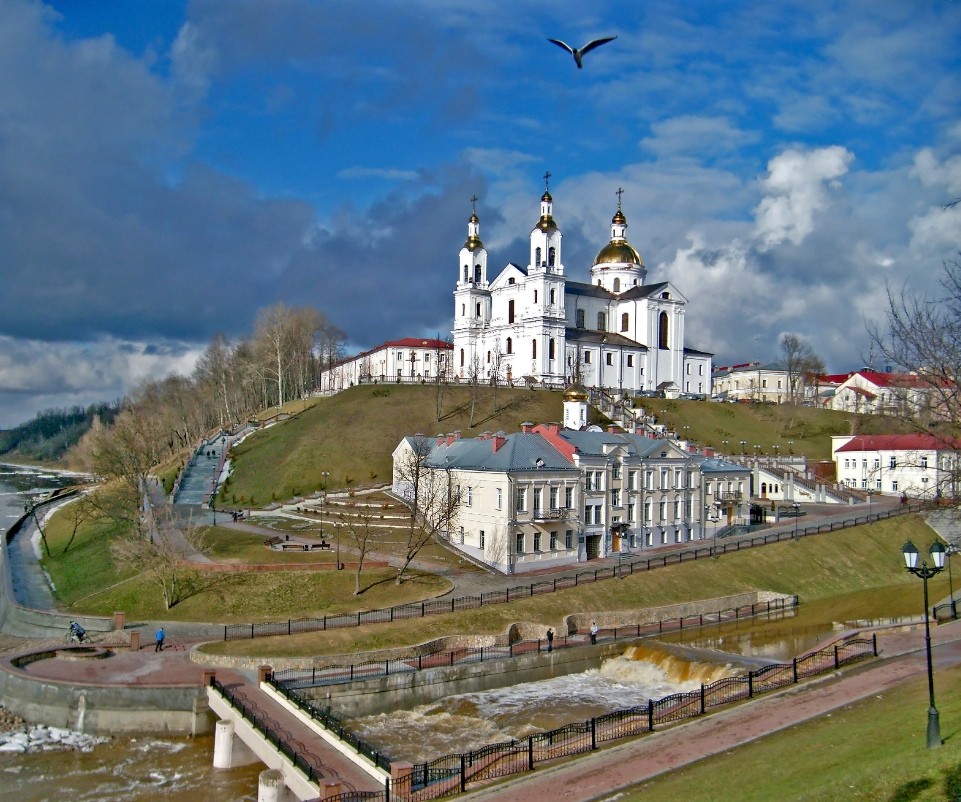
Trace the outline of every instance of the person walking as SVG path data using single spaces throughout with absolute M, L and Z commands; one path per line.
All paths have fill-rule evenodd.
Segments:
M 592 621 L 590 629 L 590 641 L 592 645 L 596 645 L 597 634 L 598 632 L 598 627 L 596 621 Z
M 163 627 L 159 627 L 155 634 L 156 643 L 155 648 L 155 652 L 159 652 L 162 651 L 165 638 L 165 632 Z
M 548 646 L 548 652 L 552 652 L 553 648 L 553 642 L 554 634 L 552 629 L 548 628 L 546 635 Z

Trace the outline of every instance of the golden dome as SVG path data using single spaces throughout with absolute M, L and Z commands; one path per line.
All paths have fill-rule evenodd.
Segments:
M 625 240 L 612 241 L 599 252 L 594 260 L 594 264 L 615 263 L 622 263 L 633 264 L 643 266 L 643 261 L 636 250 Z
M 617 224 L 626 225 L 626 219 L 622 212 L 620 207 L 616 212 L 612 219 L 612 224 Z
M 543 215 L 535 225 L 535 228 L 545 232 L 557 229 L 556 221 L 549 215 Z
M 564 402 L 580 401 L 584 401 L 588 400 L 588 393 L 580 384 L 572 384 L 566 388 L 562 396 Z
M 479 237 L 473 236 L 469 236 L 464 245 L 464 248 L 472 252 L 476 250 L 481 249 L 484 247 L 482 242 Z
M 552 197 L 549 192 L 546 189 L 541 198 L 542 203 L 543 202 L 552 202 Z

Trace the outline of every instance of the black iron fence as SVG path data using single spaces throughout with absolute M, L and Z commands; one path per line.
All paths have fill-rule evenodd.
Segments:
M 320 631 L 443 614 L 513 601 L 604 580 L 620 578 L 636 573 L 760 546 L 843 529 L 908 513 L 918 513 L 924 506 L 915 503 L 845 519 L 779 531 L 761 533 L 737 539 L 699 541 L 690 549 L 637 558 L 622 558 L 618 564 L 475 595 L 419 602 L 377 610 L 318 617 L 308 617 L 283 621 L 224 625 L 224 640 L 243 639 Z
M 534 770 L 539 763 L 595 750 L 604 743 L 653 731 L 656 727 L 707 714 L 714 708 L 749 699 L 820 674 L 838 670 L 843 666 L 878 654 L 876 635 L 866 638 L 853 635 L 786 663 L 768 665 L 741 676 L 723 678 L 693 691 L 675 694 L 637 706 L 616 711 L 581 722 L 570 723 L 549 732 L 531 734 L 527 738 L 488 745 L 466 753 L 445 755 L 415 766 L 408 776 L 392 779 L 388 789 L 365 799 L 400 799 L 416 802 L 465 792 L 470 785 L 497 778 Z M 285 697 L 340 737 L 347 732 L 338 718 L 289 684 L 270 677 L 268 681 Z M 390 758 L 365 744 L 361 753 L 385 771 L 390 771 Z
M 284 669 L 272 673 L 270 682 L 279 688 L 299 689 L 346 683 L 408 673 L 433 668 L 513 658 L 521 655 L 585 645 L 589 642 L 587 634 L 557 635 L 549 642 L 545 639 L 531 639 L 509 642 L 506 636 L 499 637 L 494 644 L 481 647 L 460 647 L 421 654 L 345 665 L 339 664 L 300 669 Z M 646 623 L 600 628 L 595 636 L 598 641 L 634 640 L 640 637 L 697 628 L 702 626 L 786 611 L 797 606 L 797 596 L 788 596 L 712 612 L 661 619 Z

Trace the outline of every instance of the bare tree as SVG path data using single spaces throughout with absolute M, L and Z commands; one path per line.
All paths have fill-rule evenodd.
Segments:
M 402 565 L 397 574 L 396 583 L 401 584 L 410 565 L 420 551 L 435 537 L 448 534 L 456 522 L 462 501 L 462 488 L 453 483 L 450 469 L 432 464 L 431 459 L 433 448 L 431 439 L 418 435 L 407 439 L 407 448 L 394 465 L 394 486 L 401 488 L 410 506 L 410 515 Z
M 87 492 L 82 491 L 66 505 L 62 514 L 71 527 L 71 533 L 63 548 L 63 553 L 66 553 L 72 544 L 81 526 L 95 517 L 95 508 Z
M 885 325 L 868 324 L 872 349 L 886 363 L 904 375 L 904 386 L 900 388 L 905 402 L 894 407 L 897 417 L 917 430 L 940 436 L 948 449 L 957 449 L 955 435 L 961 425 L 961 310 L 961 261 L 949 260 L 944 263 L 940 281 L 941 295 L 935 298 L 925 298 L 906 287 L 899 293 L 887 288 L 888 306 Z M 946 470 L 941 470 L 937 494 L 955 498 L 961 483 L 961 466 L 955 461 L 945 464 Z
M 788 402 L 797 405 L 803 399 L 804 390 L 810 376 L 824 373 L 824 364 L 808 343 L 795 334 L 787 333 L 782 336 L 780 343 L 780 351 L 786 367 L 788 387 Z
M 349 539 L 357 555 L 357 566 L 355 572 L 355 588 L 354 595 L 360 595 L 362 591 L 361 586 L 361 575 L 364 561 L 372 543 L 373 538 L 376 533 L 375 522 L 379 520 L 379 515 L 374 508 L 361 502 L 354 506 L 337 513 L 337 524 Z
M 114 540 L 111 544 L 111 553 L 118 567 L 146 575 L 160 592 L 166 609 L 171 609 L 188 594 L 190 587 L 190 577 L 194 574 L 184 562 L 185 551 L 191 549 L 202 550 L 203 542 L 198 530 L 190 525 L 181 532 L 167 508 L 154 509 L 154 525 L 145 537 L 129 533 Z
M 473 429 L 479 389 L 480 380 L 482 373 L 482 366 L 479 354 L 475 353 L 471 358 L 468 367 L 468 378 L 470 389 L 469 427 Z

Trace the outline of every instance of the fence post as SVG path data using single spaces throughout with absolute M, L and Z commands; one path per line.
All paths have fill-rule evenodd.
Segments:
M 596 720 L 593 716 L 590 720 L 591 749 L 592 751 L 597 749 L 596 736 Z
M 388 659 L 389 660 L 385 660 L 385 676 L 389 676 L 389 670 L 390 660 Z
M 701 699 L 701 712 L 702 716 L 706 711 L 706 696 L 705 687 L 704 683 L 701 683 L 700 691 Z
M 834 644 L 834 657 L 835 669 L 839 668 L 839 652 L 837 644 Z
M 323 630 L 326 631 L 327 627 L 327 618 L 326 613 L 323 617 Z
M 748 672 L 748 684 L 749 698 L 753 698 L 754 693 L 753 688 L 753 684 L 754 672 L 753 670 Z
M 254 632 L 254 625 L 255 624 L 251 623 L 250 628 L 250 638 L 252 639 L 255 637 Z
M 872 634 L 873 648 L 873 656 L 876 657 L 878 656 L 877 643 L 877 634 L 876 632 Z
M 648 704 L 648 727 L 649 731 L 653 731 L 654 727 L 654 703 L 653 699 L 649 699 Z
M 224 627 L 224 641 L 227 641 L 228 637 L 227 628 L 226 624 Z
M 533 742 L 533 735 L 528 735 L 528 770 L 533 771 L 534 769 Z
M 288 619 L 288 633 L 286 634 L 290 635 L 291 633 L 291 621 L 292 620 Z
M 454 598 L 451 598 L 451 612 L 454 612 L 454 602 L 455 602 Z
M 466 760 L 465 755 L 461 752 L 460 759 L 460 792 L 463 793 L 466 791 Z
M 798 672 L 797 668 L 798 662 L 797 657 L 793 657 L 793 680 L 794 684 L 798 684 Z
M 312 667 L 312 684 L 316 684 L 316 666 Z

